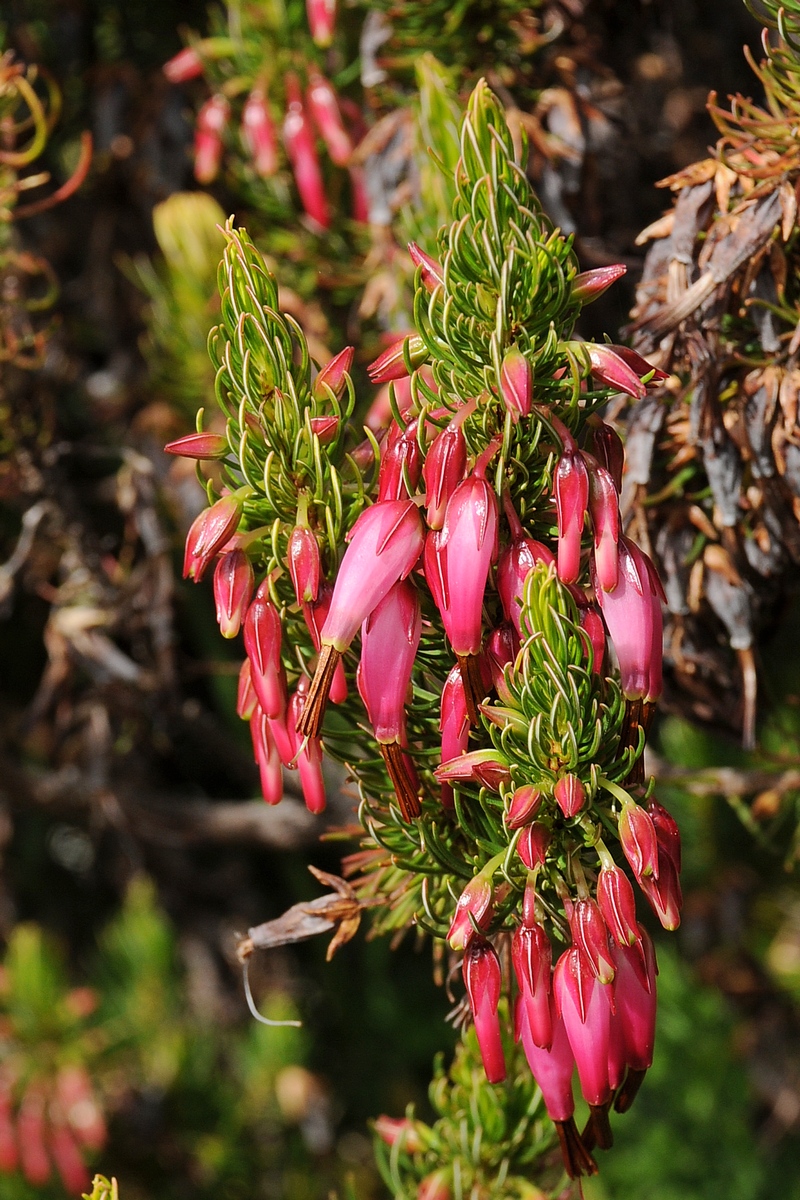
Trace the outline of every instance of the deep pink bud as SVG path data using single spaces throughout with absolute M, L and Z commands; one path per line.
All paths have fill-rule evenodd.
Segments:
M 168 81 L 174 84 L 179 84 L 198 77 L 203 73 L 203 61 L 195 48 L 190 46 L 184 48 L 175 55 L 163 65 L 162 70 Z
M 62 1182 L 64 1188 L 70 1195 L 79 1195 L 90 1190 L 90 1176 L 72 1132 L 66 1125 L 58 1121 L 53 1121 L 50 1131 L 49 1146 L 52 1158 Z
M 295 742 L 295 759 L 300 779 L 301 788 L 307 809 L 315 815 L 323 812 L 326 806 L 326 792 L 322 769 L 322 750 L 319 738 L 312 737 L 305 740 L 296 732 L 296 727 L 301 717 L 309 687 L 309 682 L 306 676 L 300 676 L 296 690 L 290 699 L 286 723 L 288 731 Z
M 491 943 L 480 935 L 474 935 L 467 945 L 462 966 L 464 980 L 475 1023 L 476 1033 L 487 1079 L 491 1084 L 500 1082 L 505 1078 L 506 1072 L 498 1013 L 501 984 L 501 969 L 499 957 Z
M 328 387 L 337 398 L 343 393 L 346 382 L 346 378 L 351 369 L 355 350 L 352 346 L 348 346 L 333 357 L 319 372 L 312 387 L 312 395 L 319 400 L 324 400 L 328 398 Z M 338 418 L 317 418 L 317 420 L 329 420 L 336 419 L 338 424 Z M 314 424 L 314 418 L 312 418 L 312 429 Z
M 377 740 L 382 743 L 403 742 L 405 734 L 405 704 L 421 633 L 421 614 L 418 594 L 410 581 L 406 580 L 395 584 L 362 625 L 361 655 L 357 678 L 358 686 Z
M 544 825 L 534 822 L 524 828 L 517 843 L 517 851 L 521 860 L 529 870 L 533 870 L 537 867 L 545 865 L 547 853 L 551 840 L 551 833 Z
M 321 445 L 327 445 L 334 441 L 338 434 L 341 422 L 339 417 L 335 416 L 330 416 L 326 417 L 317 417 L 309 419 L 312 432 L 317 436 Z
M 252 716 L 258 701 L 251 679 L 251 672 L 250 661 L 247 657 L 242 664 L 239 675 L 236 711 L 238 716 L 244 720 L 249 720 Z
M 427 254 L 414 242 L 409 242 L 407 248 L 415 266 L 421 268 L 421 281 L 423 285 L 429 292 L 433 292 L 437 286 L 443 286 L 444 282 L 443 271 L 441 264 Z
M 442 692 L 439 729 L 441 734 L 441 761 L 445 763 L 462 755 L 468 749 L 470 724 L 468 718 L 463 680 L 459 665 L 455 665 L 449 673 Z M 450 784 L 444 783 L 442 787 L 441 798 L 445 807 L 452 807 L 453 803 L 452 788 Z
M 427 452 L 423 469 L 423 478 L 426 489 L 425 499 L 428 525 L 431 529 L 438 530 L 443 526 L 447 504 L 455 489 L 464 479 L 467 460 L 467 447 L 461 424 L 451 422 L 434 440 Z
M 604 591 L 611 591 L 617 587 L 619 570 L 618 563 L 618 544 L 620 528 L 619 501 L 617 489 L 611 474 L 602 467 L 590 455 L 583 455 L 589 469 L 589 511 L 594 533 L 594 564 L 597 580 Z
M 306 0 L 306 8 L 309 27 L 314 43 L 321 48 L 326 48 L 330 46 L 333 40 L 336 15 L 336 0 Z
M 646 876 L 658 878 L 659 872 L 658 846 L 655 827 L 651 818 L 645 809 L 636 803 L 624 803 L 619 816 L 618 829 L 621 845 L 626 858 L 637 880 L 641 883 L 641 879 Z
M 679 927 L 682 902 L 682 892 L 678 875 L 673 860 L 665 849 L 659 846 L 658 851 L 658 868 L 657 877 L 642 875 L 638 881 L 650 905 L 664 928 L 673 931 Z
M 27 1087 L 19 1111 L 17 1121 L 17 1136 L 20 1155 L 20 1165 L 24 1176 L 28 1183 L 38 1186 L 45 1184 L 49 1178 L 51 1172 L 50 1163 L 45 1145 L 45 1096 L 41 1085 L 33 1081 Z
M 321 574 L 320 555 L 317 539 L 309 527 L 297 524 L 288 539 L 287 554 L 288 567 L 298 602 L 304 604 L 315 602 L 319 595 Z
M 353 151 L 353 143 L 344 126 L 335 90 L 328 80 L 319 72 L 312 70 L 309 73 L 309 86 L 307 94 L 308 108 L 333 162 L 340 166 L 346 165 Z
M 327 618 L 334 589 L 330 583 L 324 581 L 320 584 L 319 597 L 315 604 L 303 605 L 302 609 L 304 618 L 315 648 L 318 652 L 321 648 L 321 630 Z M 347 699 L 348 690 L 342 662 L 340 660 L 336 666 L 330 690 L 330 699 L 335 704 L 343 703 Z
M 268 580 L 261 583 L 247 612 L 244 623 L 244 645 L 251 665 L 250 674 L 252 684 L 265 715 L 271 718 L 279 717 L 284 714 L 286 702 L 285 687 L 280 656 L 282 630 L 280 617 L 269 596 Z
M 196 180 L 202 184 L 209 184 L 216 178 L 221 160 L 223 145 L 222 136 L 230 115 L 230 106 L 228 101 L 223 95 L 217 94 L 209 98 L 200 109 L 196 119 L 194 145 L 194 172 Z
M 506 815 L 506 825 L 508 829 L 513 831 L 531 822 L 541 806 L 542 798 L 542 792 L 531 783 L 517 788 L 512 795 Z
M 646 387 L 641 381 L 639 376 L 618 352 L 618 348 L 608 344 L 586 343 L 579 343 L 588 354 L 591 374 L 603 385 L 641 400 L 646 394 Z
M 614 979 L 614 966 L 609 944 L 608 930 L 599 907 L 593 900 L 586 898 L 573 903 L 569 917 L 570 926 L 574 943 L 584 953 L 593 973 L 600 982 L 606 984 Z
M 411 500 L 380 502 L 366 509 L 359 517 L 348 536 L 349 543 L 336 578 L 330 609 L 321 634 L 321 643 L 333 646 L 340 654 L 348 647 L 366 618 L 377 606 L 397 581 L 407 577 L 415 565 L 423 548 L 424 528 L 417 508 Z
M 669 812 L 660 803 L 651 797 L 647 804 L 647 809 L 655 828 L 656 836 L 659 846 L 671 859 L 679 875 L 681 870 L 681 835 L 677 824 Z
M 579 778 L 572 774 L 564 774 L 557 781 L 554 787 L 554 797 L 565 817 L 569 819 L 576 816 L 584 806 L 586 799 L 586 794 L 584 786 Z
M 277 133 L 269 109 L 268 102 L 261 88 L 253 88 L 243 108 L 240 133 L 244 144 L 253 161 L 257 173 L 264 178 L 272 177 L 278 167 L 278 154 Z
M 290 715 L 288 711 L 280 717 L 267 719 L 269 733 L 273 741 L 282 765 L 289 770 L 296 770 L 295 760 L 298 743 L 294 726 L 290 724 Z
M 0 1172 L 11 1173 L 17 1170 L 19 1159 L 19 1154 L 13 1118 L 12 1098 L 9 1085 L 4 1082 L 0 1086 Z
M 592 673 L 597 674 L 603 674 L 606 648 L 606 640 L 605 627 L 599 611 L 595 605 L 580 609 L 579 617 L 581 626 L 585 631 L 588 637 L 592 652 Z
M 269 722 L 260 705 L 257 704 L 250 721 L 250 729 L 255 761 L 259 769 L 262 794 L 266 804 L 277 805 L 283 797 L 283 780 L 280 756 L 270 731 Z
M 574 1101 L 572 1089 L 572 1080 L 575 1061 L 563 1021 L 553 1013 L 552 1018 L 552 1038 L 549 1048 L 542 1048 L 534 1041 L 528 1022 L 527 1008 L 522 995 L 517 998 L 515 1023 L 517 1030 L 517 1038 L 522 1040 L 524 1051 L 533 1076 L 541 1090 L 548 1114 L 553 1121 L 561 1122 L 570 1120 L 574 1112 Z
M 498 792 L 502 784 L 510 783 L 510 774 L 507 762 L 499 752 L 492 749 L 482 749 L 465 753 L 450 761 L 442 763 L 433 773 L 440 782 L 473 782 Z
M 602 868 L 597 879 L 597 901 L 606 924 L 615 942 L 620 946 L 633 946 L 641 942 L 641 933 L 636 918 L 635 899 L 632 886 L 625 872 L 617 866 Z
M 192 524 L 186 537 L 183 577 L 193 579 L 195 583 L 200 581 L 212 559 L 233 534 L 238 526 L 242 510 L 242 500 L 237 494 L 228 494 L 217 501 L 210 507 L 202 511 Z
M 626 1064 L 637 1072 L 647 1070 L 652 1064 L 655 1035 L 656 1013 L 656 969 L 654 948 L 648 935 L 643 932 L 644 972 L 642 961 L 642 950 L 638 947 L 615 947 L 613 951 L 617 970 L 614 986 L 614 992 L 617 1016 L 621 1030 Z
M 506 620 L 511 622 L 520 638 L 526 636 L 521 629 L 521 602 L 526 578 L 538 562 L 552 563 L 554 558 L 550 550 L 543 544 L 531 538 L 518 537 L 502 550 L 499 557 L 496 582 Z
M 610 634 L 620 667 L 622 692 L 629 699 L 657 700 L 662 688 L 661 668 L 663 649 L 662 617 L 659 593 L 660 586 L 654 568 L 645 554 L 626 537 L 620 537 L 618 546 L 619 580 L 613 591 L 604 591 L 597 574 L 596 564 L 591 564 L 595 594 Z
M 417 335 L 411 335 L 395 342 L 366 368 L 372 384 L 381 384 L 407 377 L 409 374 L 404 355 L 405 348 L 413 369 L 428 359 L 428 350 L 422 338 Z
M 572 297 L 583 305 L 588 304 L 600 297 L 610 286 L 626 273 L 627 267 L 623 264 L 614 264 L 582 272 L 576 276 L 572 284 Z
M 618 492 L 622 491 L 622 481 L 625 459 L 625 451 L 621 440 L 616 430 L 595 416 L 588 420 L 592 430 L 592 450 L 595 458 L 610 474 L 614 481 Z
M 484 869 L 470 880 L 463 890 L 457 902 L 456 909 L 447 936 L 451 948 L 461 952 L 475 934 L 472 918 L 480 926 L 491 909 L 493 894 L 492 883 L 493 871 L 488 872 Z
M 563 1020 L 577 1067 L 583 1095 L 591 1106 L 604 1106 L 611 1098 L 608 1064 L 609 1054 L 610 1022 L 613 994 L 611 985 L 601 983 L 596 979 L 584 954 L 577 946 L 563 953 L 554 970 L 554 992 L 557 1012 Z
M 554 481 L 554 491 L 557 513 L 558 541 L 558 575 L 563 583 L 573 583 L 577 581 L 580 571 L 581 540 L 589 495 L 589 477 L 583 458 L 573 445 L 566 444 L 557 466 Z
M 422 1142 L 414 1122 L 407 1118 L 395 1118 L 385 1115 L 380 1115 L 373 1121 L 375 1131 L 385 1144 L 391 1146 L 400 1143 L 401 1149 L 407 1153 L 412 1154 L 422 1149 Z
M 287 106 L 283 129 L 284 141 L 302 204 L 308 216 L 325 230 L 330 227 L 330 214 L 313 135 L 303 104 L 299 82 L 296 75 L 289 73 L 285 79 Z
M 415 492 L 422 468 L 422 455 L 417 438 L 418 421 L 414 420 L 402 431 L 394 422 L 390 427 L 381 456 L 378 501 L 407 499 L 409 494 L 406 484 Z
M 449 1176 L 447 1171 L 440 1169 L 425 1177 L 420 1183 L 416 1192 L 416 1200 L 452 1200 L 452 1193 L 449 1183 Z
M 212 460 L 224 458 L 228 454 L 229 448 L 227 438 L 222 435 L 205 432 L 190 434 L 169 443 L 164 448 L 165 452 L 174 455 L 199 460 Z
M 515 423 L 521 417 L 529 416 L 531 409 L 533 390 L 533 369 L 518 347 L 513 346 L 505 353 L 500 372 L 500 391 L 503 402 Z
M 552 1042 L 551 987 L 552 947 L 541 924 L 519 925 L 513 936 L 511 949 L 512 961 L 531 1038 L 537 1047 L 548 1049 Z
M 650 363 L 633 349 L 624 345 L 612 344 L 610 348 L 621 359 L 639 376 L 652 375 L 651 384 L 662 383 L 670 377 L 668 373 Z
M 225 553 L 220 558 L 215 569 L 213 582 L 217 621 L 223 637 L 232 638 L 237 635 L 250 601 L 255 584 L 254 572 L 248 556 L 242 550 L 234 550 Z
M 517 635 L 510 625 L 503 623 L 492 631 L 486 642 L 485 656 L 490 672 L 492 684 L 502 702 L 507 703 L 510 698 L 504 671 L 505 667 L 514 662 L 519 649 Z
M 443 586 L 440 610 L 446 633 L 455 653 L 460 656 L 477 655 L 481 649 L 483 600 L 490 567 L 496 552 L 498 509 L 495 491 L 483 477 L 473 474 L 456 487 L 447 506 L 444 525 L 436 544 Z
M 370 220 L 370 198 L 366 183 L 365 173 L 361 167 L 351 165 L 348 169 L 351 183 L 351 195 L 352 205 L 351 214 L 354 221 L 363 224 L 368 224 Z

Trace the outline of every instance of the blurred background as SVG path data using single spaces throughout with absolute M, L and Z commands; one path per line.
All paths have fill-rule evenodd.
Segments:
M 582 267 L 625 261 L 627 278 L 591 310 L 586 335 L 619 334 L 645 254 L 636 236 L 669 206 L 656 181 L 706 156 L 717 135 L 705 109 L 708 91 L 760 93 L 741 48 L 758 53 L 759 26 L 738 0 L 572 0 L 549 4 L 340 3 L 333 47 L 314 48 L 303 0 L 263 0 L 215 8 L 184 0 L 4 0 L 0 19 L 0 391 L 0 1151 L 0 1199 L 75 1196 L 95 1169 L 119 1177 L 122 1200 L 271 1198 L 365 1200 L 389 1195 L 374 1163 L 370 1117 L 432 1112 L 426 1095 L 435 1056 L 454 1048 L 445 990 L 435 985 L 429 944 L 409 936 L 396 948 L 361 933 L 328 963 L 318 942 L 273 950 L 253 960 L 252 991 L 266 1016 L 302 1019 L 302 1028 L 265 1028 L 247 1015 L 235 937 L 320 891 L 306 864 L 337 873 L 355 817 L 355 797 L 333 769 L 326 816 L 310 818 L 294 788 L 277 810 L 262 804 L 247 731 L 234 712 L 240 649 L 218 638 L 210 582 L 197 588 L 180 581 L 183 536 L 204 501 L 192 467 L 163 454 L 163 443 L 192 429 L 197 405 L 215 405 L 205 342 L 216 311 L 217 224 L 231 214 L 250 231 L 282 282 L 282 305 L 301 322 L 320 363 L 351 342 L 361 346 L 354 370 L 363 412 L 376 396 L 363 370 L 383 338 L 407 325 L 413 272 L 403 255 L 404 233 L 426 195 L 425 120 L 453 111 L 482 72 L 516 114 L 533 147 L 530 169 L 551 218 L 574 235 Z M 743 751 L 739 730 L 711 712 L 707 721 L 673 689 L 656 730 L 652 768 L 685 836 L 685 917 L 678 936 L 659 941 L 660 1007 L 657 1061 L 587 1196 L 646 1200 L 800 1198 L 800 892 L 795 866 L 800 818 L 800 616 L 791 579 L 760 640 L 759 750 Z M 266 180 L 237 132 L 244 98 L 285 69 L 305 70 L 312 60 L 337 84 L 356 154 L 345 171 L 330 151 L 322 163 L 330 205 L 327 224 L 306 210 L 286 164 Z M 11 151 L 30 144 L 14 64 L 26 66 L 47 127 L 35 154 L 17 164 Z M 228 103 L 215 161 L 194 163 L 195 129 L 211 95 Z M 202 70 L 164 75 L 163 64 L 203 38 Z M 20 191 L 18 180 L 45 172 L 50 178 Z M 423 48 L 439 63 L 414 70 Z M 288 98 L 269 93 L 276 117 Z

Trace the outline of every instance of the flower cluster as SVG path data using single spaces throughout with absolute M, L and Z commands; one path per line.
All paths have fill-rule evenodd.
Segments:
M 322 746 L 347 763 L 361 790 L 364 844 L 344 862 L 357 896 L 374 907 L 375 928 L 397 931 L 415 923 L 462 957 L 463 977 L 487 1078 L 496 1083 L 505 1075 L 500 994 L 515 995 L 515 1029 L 560 1135 L 565 1165 L 574 1177 L 596 1170 L 591 1148 L 610 1145 L 609 1107 L 627 1108 L 653 1055 L 656 958 L 637 917 L 631 875 L 666 929 L 680 921 L 679 838 L 674 823 L 645 783 L 641 754 L 661 687 L 661 601 L 659 580 L 647 555 L 621 533 L 619 503 L 625 452 L 599 411 L 612 389 L 642 398 L 658 372 L 627 347 L 584 343 L 572 336 L 576 315 L 620 275 L 620 267 L 579 274 L 570 242 L 549 226 L 518 163 L 502 110 L 484 83 L 472 95 L 461 136 L 452 224 L 439 230 L 437 258 L 416 246 L 415 327 L 367 368 L 374 384 L 388 385 L 389 412 L 357 433 L 349 347 L 315 374 L 301 330 L 278 310 L 276 285 L 246 235 L 227 229 L 221 324 L 210 339 L 219 399 L 229 419 L 225 436 L 199 430 L 168 447 L 170 452 L 216 462 L 209 507 L 197 519 L 187 538 L 184 574 L 197 581 L 213 566 L 218 620 L 224 636 L 244 635 L 238 712 L 250 722 L 265 800 L 274 804 L 282 795 L 282 768 L 297 768 L 307 805 L 315 813 L 323 808 Z M 571 1081 L 574 1064 L 593 1117 L 582 1136 L 574 1126 Z

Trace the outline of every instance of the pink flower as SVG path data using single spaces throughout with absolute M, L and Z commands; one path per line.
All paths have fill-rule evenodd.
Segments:
M 577 581 L 580 571 L 581 542 L 585 516 L 589 498 L 589 479 L 584 461 L 574 443 L 565 443 L 563 451 L 555 472 L 554 491 L 557 514 L 558 538 L 558 575 L 563 583 L 573 583 Z
M 385 1115 L 381 1115 L 374 1120 L 374 1130 L 386 1145 L 392 1146 L 399 1142 L 403 1151 L 412 1154 L 422 1149 L 422 1143 L 415 1123 L 407 1118 L 395 1118 Z
M 227 439 L 224 435 L 202 432 L 190 434 L 169 443 L 164 448 L 166 453 L 197 460 L 212 460 L 224 458 L 228 453 L 229 448 Z
M 321 574 L 320 554 L 317 540 L 311 529 L 307 526 L 298 523 L 293 530 L 288 540 L 287 551 L 288 566 L 297 599 L 300 604 L 308 604 L 317 600 L 320 588 Z
M 649 935 L 642 932 L 643 947 L 614 947 L 613 951 L 616 967 L 614 990 L 615 1003 L 623 1041 L 625 1060 L 629 1067 L 637 1071 L 645 1071 L 652 1065 L 656 1022 L 656 977 L 655 954 Z
M 591 456 L 584 454 L 589 474 L 589 509 L 594 535 L 594 565 L 598 582 L 604 591 L 611 591 L 617 587 L 619 570 L 618 563 L 618 545 L 620 525 L 618 492 L 612 475 Z
M 299 773 L 301 788 L 307 809 L 316 815 L 324 811 L 326 804 L 326 792 L 322 769 L 322 751 L 320 740 L 315 737 L 309 737 L 305 741 L 297 734 L 292 734 L 299 724 L 306 701 L 309 685 L 306 676 L 300 676 L 296 689 L 289 702 L 287 717 L 287 728 L 295 744 L 295 761 Z
M 307 18 L 313 41 L 321 48 L 328 48 L 332 43 L 335 29 L 336 11 L 336 0 L 306 0 Z
M 164 74 L 170 83 L 179 84 L 198 77 L 203 73 L 203 61 L 195 48 L 190 46 L 184 48 L 164 64 L 162 69 Z
M 440 1169 L 425 1177 L 420 1183 L 416 1192 L 416 1200 L 452 1200 L 452 1192 L 449 1185 L 449 1177 L 445 1169 Z
M 634 946 L 641 943 L 641 933 L 636 918 L 635 900 L 633 889 L 627 876 L 621 868 L 614 866 L 601 869 L 597 882 L 597 901 L 602 915 L 614 941 L 620 946 Z
M 338 435 L 341 423 L 340 418 L 336 416 L 328 416 L 324 417 L 316 417 L 308 418 L 312 433 L 316 435 L 321 445 L 327 445 L 333 442 Z
M 51 1121 L 49 1145 L 50 1152 L 64 1188 L 71 1195 L 80 1194 L 90 1190 L 90 1176 L 72 1132 L 65 1122 L 53 1118 L 51 1114 Z
M 528 870 L 533 870 L 537 867 L 545 865 L 547 853 L 551 840 L 551 833 L 545 826 L 538 822 L 534 822 L 524 827 L 517 844 L 517 853 Z
M 285 80 L 287 108 L 284 120 L 283 135 L 288 156 L 291 163 L 300 199 L 307 215 L 322 229 L 330 228 L 330 214 L 313 136 L 303 104 L 299 81 L 294 73 L 288 73 Z
M 650 905 L 664 928 L 673 932 L 680 926 L 682 900 L 682 891 L 675 864 L 667 851 L 659 844 L 658 851 L 658 867 L 657 874 L 640 876 L 638 881 Z
M 627 267 L 623 264 L 614 264 L 583 272 L 576 276 L 572 284 L 572 297 L 583 305 L 588 304 L 600 297 L 610 286 L 626 273 Z
M 579 778 L 572 774 L 568 773 L 561 776 L 556 782 L 553 793 L 557 804 L 567 819 L 575 817 L 584 806 L 586 799 L 585 789 Z
M 541 791 L 531 783 L 517 788 L 512 794 L 506 816 L 506 825 L 508 829 L 513 831 L 531 822 L 539 810 L 543 797 Z
M 423 285 L 429 292 L 433 292 L 437 286 L 443 286 L 444 282 L 443 271 L 441 264 L 428 255 L 414 242 L 409 242 L 407 248 L 415 266 L 421 268 L 420 278 Z
M 247 657 L 241 665 L 238 683 L 236 713 L 242 720 L 250 720 L 258 702 L 256 694 L 252 685 L 250 661 Z
M 270 732 L 268 719 L 260 705 L 257 705 L 250 721 L 250 726 L 255 760 L 259 769 L 262 793 L 265 802 L 270 805 L 277 805 L 283 797 L 283 778 L 280 758 Z
M 199 583 L 208 566 L 216 554 L 236 531 L 242 512 L 242 498 L 234 493 L 222 497 L 210 507 L 202 511 L 190 527 L 186 540 L 183 573 L 183 578 L 190 578 Z
M 626 858 L 638 882 L 645 876 L 652 876 L 658 879 L 659 871 L 658 843 L 654 824 L 647 811 L 637 803 L 631 802 L 623 805 L 618 822 L 618 831 L 621 845 Z
M 350 178 L 351 196 L 351 213 L 353 221 L 363 224 L 370 224 L 370 198 L 366 183 L 365 171 L 359 166 L 348 166 L 348 173 Z
M 409 495 L 408 486 L 415 492 L 422 468 L 422 455 L 417 438 L 418 423 L 415 419 L 402 431 L 394 421 L 390 426 L 381 456 L 378 501 L 407 499 Z
M 611 1099 L 608 1066 L 611 1009 L 613 995 L 611 985 L 600 983 L 593 973 L 583 951 L 576 946 L 562 954 L 555 968 L 554 977 L 554 991 L 557 1011 L 563 1020 L 577 1067 L 583 1095 L 591 1107 L 605 1106 Z
M 591 564 L 595 594 L 610 634 L 620 667 L 622 692 L 627 699 L 641 699 L 651 702 L 657 699 L 662 689 L 662 660 L 663 648 L 662 617 L 660 597 L 661 586 L 654 568 L 648 557 L 635 544 L 625 537 L 620 537 L 618 546 L 619 580 L 613 591 L 605 591 L 599 580 L 596 564 Z
M 305 622 L 310 634 L 315 649 L 319 652 L 321 648 L 321 631 L 328 614 L 333 593 L 333 586 L 324 580 L 320 585 L 318 599 L 315 603 L 303 604 L 302 609 Z M 348 693 L 347 683 L 342 662 L 338 660 L 332 679 L 330 690 L 330 700 L 335 704 L 341 704 L 346 700 Z
M 646 394 L 646 387 L 641 381 L 639 376 L 618 352 L 620 348 L 609 344 L 583 343 L 582 348 L 588 355 L 591 373 L 601 384 L 641 400 Z
M 433 773 L 439 782 L 471 782 L 498 792 L 501 786 L 510 782 L 510 772 L 506 762 L 500 753 L 492 749 L 482 749 L 465 753 L 450 761 L 442 763 Z
M 257 173 L 263 178 L 271 177 L 278 169 L 278 156 L 277 133 L 270 114 L 267 100 L 261 88 L 253 88 L 243 108 L 241 126 L 241 138 L 252 159 Z
M 251 665 L 250 670 L 251 682 L 266 717 L 277 718 L 283 714 L 286 704 L 285 683 L 280 655 L 282 631 L 280 617 L 269 596 L 268 580 L 261 583 L 247 612 L 244 623 L 244 645 Z
M 575 1062 L 563 1021 L 553 1012 L 551 1023 L 551 1039 L 549 1045 L 541 1047 L 534 1041 L 528 1021 L 528 1012 L 523 993 L 517 998 L 517 1037 L 522 1040 L 524 1051 L 533 1076 L 541 1090 L 548 1114 L 554 1122 L 569 1121 L 574 1112 L 574 1101 L 572 1087 L 572 1080 Z
M 222 555 L 218 561 L 214 574 L 214 592 L 217 622 L 224 638 L 234 638 L 238 633 L 243 619 L 249 605 L 255 584 L 253 568 L 247 555 L 242 550 L 232 550 Z
M 493 897 L 492 881 L 494 872 L 493 866 L 489 871 L 485 868 L 471 879 L 463 890 L 457 902 L 456 909 L 447 936 L 451 948 L 457 951 L 463 951 L 475 932 L 473 921 L 480 927 L 491 910 Z
M 677 873 L 680 874 L 681 868 L 681 835 L 677 824 L 669 812 L 651 796 L 647 804 L 647 810 L 655 828 L 658 845 L 672 861 Z
M 230 117 L 230 106 L 228 100 L 220 93 L 209 98 L 200 109 L 196 118 L 194 146 L 194 172 L 196 180 L 202 184 L 209 184 L 215 179 L 218 173 L 221 160 L 223 145 L 222 135 Z
M 455 665 L 449 673 L 442 692 L 440 713 L 441 753 L 442 764 L 458 758 L 467 751 L 469 740 L 469 720 L 467 712 L 463 681 L 459 665 Z M 441 793 L 442 802 L 445 807 L 452 808 L 453 804 L 452 786 L 443 782 Z
M 669 379 L 669 373 L 651 364 L 637 352 L 629 347 L 615 344 L 610 347 L 616 355 L 621 359 L 639 376 L 652 375 L 652 384 L 663 382 Z
M 570 926 L 574 943 L 584 954 L 595 977 L 603 984 L 610 983 L 614 977 L 614 965 L 610 950 L 608 932 L 602 913 L 597 903 L 587 897 L 579 900 L 573 904 L 569 917 Z
M 527 636 L 527 631 L 523 632 L 521 628 L 521 604 L 525 581 L 530 571 L 541 561 L 548 565 L 554 561 L 552 553 L 544 544 L 521 534 L 500 552 L 497 570 L 497 587 L 506 620 L 512 623 L 519 637 L 523 638 Z
M 470 939 L 465 951 L 462 967 L 463 976 L 474 1019 L 477 1038 L 487 1079 L 491 1084 L 500 1082 L 506 1077 L 506 1072 L 498 1013 L 498 1009 L 501 987 L 501 968 L 499 958 L 491 942 L 477 934 Z
M 490 674 L 492 685 L 503 703 L 507 703 L 511 697 L 505 675 L 505 668 L 515 661 L 519 649 L 518 638 L 512 627 L 508 623 L 503 623 L 492 631 L 487 640 L 484 655 Z
M 606 649 L 606 640 L 605 627 L 598 608 L 593 604 L 580 609 L 579 614 L 580 625 L 587 635 L 592 655 L 592 674 L 603 674 Z
M 314 381 L 312 393 L 316 400 L 324 400 L 328 398 L 328 388 L 337 399 L 344 390 L 348 374 L 351 370 L 354 354 L 354 348 L 349 345 L 332 358 L 325 366 L 321 368 Z M 327 421 L 332 418 L 320 418 Z
M 592 431 L 592 450 L 595 458 L 609 473 L 612 477 L 618 492 L 622 491 L 622 481 L 625 459 L 625 452 L 621 439 L 615 430 L 595 415 L 589 418 L 588 423 Z
M 467 446 L 460 422 L 452 421 L 436 437 L 427 452 L 422 472 L 426 490 L 425 500 L 428 524 L 432 530 L 439 530 L 443 526 L 447 504 L 454 490 L 464 479 L 467 460 Z
M 503 359 L 500 372 L 500 394 L 506 408 L 515 423 L 522 417 L 530 416 L 533 392 L 533 372 L 530 364 L 515 344 L 506 353 Z
M 307 94 L 308 108 L 333 162 L 340 166 L 346 165 L 353 151 L 353 144 L 349 135 L 345 130 L 335 91 L 329 81 L 318 71 L 310 70 L 309 75 L 309 86 Z
M 551 999 L 552 947 L 542 926 L 535 922 L 531 924 L 520 924 L 515 931 L 512 941 L 511 956 L 530 1037 L 536 1046 L 543 1049 L 549 1049 L 553 1039 Z
M 395 342 L 366 368 L 372 384 L 380 384 L 408 377 L 409 370 L 406 364 L 406 353 L 413 369 L 425 361 L 428 356 L 428 351 L 422 338 L 417 335 L 411 335 Z

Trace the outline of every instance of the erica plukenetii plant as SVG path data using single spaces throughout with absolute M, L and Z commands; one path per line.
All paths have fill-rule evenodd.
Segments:
M 661 685 L 661 588 L 649 558 L 619 532 L 622 445 L 599 413 L 613 388 L 642 397 L 655 372 L 626 347 L 582 343 L 572 333 L 577 314 L 611 281 L 607 269 L 581 274 L 570 243 L 545 218 L 517 161 L 500 105 L 482 82 L 472 95 L 462 129 L 452 222 L 439 231 L 437 260 L 418 251 L 413 331 L 369 367 L 374 382 L 407 380 L 403 405 L 393 387 L 387 428 L 357 428 L 349 349 L 317 372 L 297 324 L 278 309 L 277 286 L 245 233 L 231 228 L 221 270 L 222 322 L 210 337 L 219 401 L 227 417 L 227 454 L 201 428 L 169 450 L 217 460 L 219 491 L 209 482 L 209 508 L 188 534 L 185 572 L 196 579 L 217 559 L 215 586 L 222 633 L 241 623 L 246 653 L 238 709 L 255 729 L 254 746 L 268 802 L 280 797 L 280 768 L 298 768 L 308 806 L 321 810 L 320 746 L 346 763 L 360 790 L 363 844 L 343 865 L 379 933 L 415 926 L 462 960 L 466 1014 L 471 1011 L 489 1087 L 506 1076 L 501 1013 L 514 1013 L 514 1028 L 559 1134 L 566 1168 L 572 1176 L 594 1172 L 593 1147 L 610 1145 L 609 1108 L 627 1109 L 653 1056 L 656 958 L 638 921 L 634 882 L 667 929 L 679 924 L 679 837 L 643 776 L 642 751 Z M 581 1135 L 575 1127 L 571 1075 L 575 1066 L 593 1117 Z

